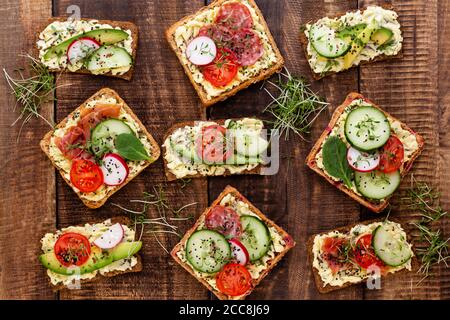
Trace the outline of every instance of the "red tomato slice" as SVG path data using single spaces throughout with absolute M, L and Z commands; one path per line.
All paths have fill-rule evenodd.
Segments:
M 73 232 L 69 232 L 64 234 L 59 237 L 54 246 L 54 252 L 58 261 L 65 266 L 79 266 L 84 264 L 88 259 L 90 255 L 91 251 L 91 246 L 89 240 L 83 235 Z
M 102 171 L 101 171 L 100 167 L 93 162 L 89 160 L 81 159 L 75 159 L 72 163 L 70 174 L 70 179 L 73 185 L 77 188 L 82 192 L 94 192 L 102 185 L 104 180 Z
M 233 30 L 237 30 L 243 28 L 251 28 L 253 25 L 253 21 L 250 10 L 246 5 L 236 2 L 230 2 L 222 5 L 216 17 L 215 22 L 218 24 L 224 25 L 228 27 Z
M 381 260 L 377 258 L 371 245 L 372 241 L 372 234 L 368 234 L 359 238 L 356 244 L 356 246 L 353 250 L 354 259 L 362 268 L 366 269 L 374 265 L 380 267 L 384 267 L 385 265 Z
M 391 136 L 383 147 L 380 153 L 380 159 L 379 170 L 385 173 L 390 173 L 398 170 L 401 166 L 403 162 L 404 156 L 404 148 L 402 142 L 395 136 Z
M 224 266 L 222 270 L 217 274 L 216 279 L 216 284 L 219 290 L 223 293 L 229 296 L 239 296 L 245 294 L 251 287 L 251 276 L 248 270 L 243 266 L 236 263 L 231 263 Z
M 237 74 L 238 70 L 238 66 L 237 59 L 234 53 L 228 49 L 220 48 L 214 60 L 211 64 L 202 67 L 202 71 L 204 78 L 214 86 L 217 87 L 222 87 L 227 85 L 234 79 Z
M 236 211 L 229 207 L 217 205 L 210 209 L 205 218 L 205 224 L 207 228 L 213 230 L 217 231 L 221 233 L 226 237 L 231 238 L 238 238 L 242 233 L 242 226 L 240 222 L 240 218 Z
M 202 128 L 202 132 L 196 141 L 196 148 L 198 156 L 205 162 L 208 164 L 223 163 L 231 156 L 233 152 L 233 148 L 232 144 L 228 141 L 226 136 L 227 132 L 225 128 L 219 125 L 213 125 Z

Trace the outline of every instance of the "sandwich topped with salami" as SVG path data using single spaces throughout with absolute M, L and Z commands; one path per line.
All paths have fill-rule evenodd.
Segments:
M 192 15 L 184 18 L 173 25 L 166 32 L 167 38 L 204 105 L 209 106 L 230 96 L 256 82 L 268 77 L 282 68 L 284 61 L 273 39 L 261 13 L 253 0 L 217 0 Z
M 41 147 L 65 180 L 77 194 L 86 206 L 90 208 L 97 208 L 103 205 L 110 196 L 129 182 L 160 156 L 159 146 L 134 113 L 116 92 L 108 88 L 100 90 L 88 99 L 57 125 L 55 129 L 47 133 L 40 143 Z
M 402 179 L 410 170 L 414 161 L 420 154 L 424 146 L 424 140 L 421 135 L 415 132 L 399 120 L 384 111 L 368 99 L 358 93 L 350 93 L 342 105 L 336 109 L 328 126 L 314 146 L 306 160 L 307 165 L 341 190 L 363 205 L 376 212 L 381 212 L 388 204 L 389 199 L 398 188 Z
M 265 216 L 234 188 L 228 186 L 212 204 L 199 218 L 195 224 L 174 248 L 171 253 L 172 257 L 186 270 L 211 291 L 221 300 L 236 300 L 243 299 L 250 294 L 253 290 L 295 244 L 294 240 L 286 232 Z

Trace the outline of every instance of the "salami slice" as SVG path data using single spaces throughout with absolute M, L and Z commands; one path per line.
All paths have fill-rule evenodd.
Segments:
M 244 29 L 237 31 L 234 35 L 229 48 L 236 54 L 238 63 L 243 66 L 249 66 L 254 64 L 264 53 L 264 48 L 259 37 L 255 32 L 250 29 Z
M 213 207 L 212 207 L 206 216 L 205 221 L 205 226 L 209 229 L 217 231 L 221 233 L 228 238 L 238 238 L 242 233 L 242 227 L 239 216 L 232 208 L 218 205 Z
M 229 28 L 223 25 L 212 24 L 202 27 L 199 31 L 198 36 L 206 36 L 212 39 L 215 43 L 217 47 L 227 47 L 230 42 L 232 41 L 234 34 Z
M 236 2 L 231 2 L 223 5 L 220 9 L 217 15 L 215 20 L 216 24 L 224 25 L 231 29 L 235 31 L 244 28 L 251 28 L 253 25 L 253 21 L 250 10 L 246 5 Z

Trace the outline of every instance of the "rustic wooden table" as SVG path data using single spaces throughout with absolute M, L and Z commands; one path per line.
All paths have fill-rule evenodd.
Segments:
M 360 91 L 425 137 L 427 146 L 412 170 L 416 178 L 438 187 L 442 193 L 443 208 L 450 208 L 450 192 L 447 185 L 450 181 L 450 136 L 448 132 L 450 116 L 450 0 L 398 0 L 393 2 L 399 14 L 404 33 L 404 55 L 402 59 L 369 65 L 315 82 L 312 86 L 331 103 L 328 111 L 323 113 L 313 127 L 309 143 L 294 138 L 282 143 L 280 172 L 274 176 L 262 176 L 198 179 L 181 191 L 178 183 L 167 184 L 169 201 L 180 204 L 196 201 L 198 205 L 188 208 L 190 213 L 198 216 L 228 183 L 238 188 L 266 214 L 293 235 L 298 244 L 251 295 L 250 299 L 450 299 L 450 269 L 442 266 L 433 270 L 437 275 L 416 286 L 420 274 L 407 273 L 384 280 L 382 290 L 368 290 L 358 285 L 326 295 L 317 293 L 306 257 L 305 241 L 311 234 L 376 216 L 368 212 L 304 166 L 304 159 L 328 121 L 333 110 L 350 91 Z M 167 255 L 150 235 L 145 235 L 143 252 L 144 268 L 142 273 L 117 277 L 111 280 L 83 286 L 82 290 L 53 293 L 47 284 L 47 278 L 37 259 L 39 240 L 44 233 L 61 227 L 110 217 L 121 213 L 110 202 L 126 204 L 130 198 L 138 198 L 146 190 L 165 181 L 161 159 L 111 198 L 107 205 L 98 210 L 88 210 L 55 171 L 37 144 L 49 128 L 42 121 L 34 120 L 22 130 L 20 143 L 16 144 L 19 126 L 10 127 L 17 114 L 13 109 L 14 102 L 5 83 L 0 83 L 0 97 L 2 105 L 0 147 L 1 152 L 0 279 L 0 299 L 211 299 L 211 294 Z M 2 0 L 0 25 L 1 35 L 0 64 L 10 70 L 24 63 L 17 54 L 31 51 L 40 25 L 52 16 L 64 16 L 69 5 L 79 5 L 82 17 L 133 21 L 138 25 L 140 36 L 136 69 L 132 82 L 93 76 L 63 74 L 57 81 L 57 85 L 69 85 L 56 90 L 57 102 L 44 105 L 43 114 L 58 122 L 99 88 L 107 86 L 119 91 L 160 144 L 166 129 L 175 123 L 187 120 L 261 115 L 268 98 L 257 84 L 231 99 L 207 110 L 201 107 L 195 92 L 165 40 L 164 31 L 171 23 L 205 5 L 205 0 L 88 1 L 74 0 Z M 311 78 L 298 38 L 299 26 L 306 21 L 380 2 L 360 0 L 257 0 L 291 73 Z M 392 215 L 406 222 L 417 214 L 401 203 L 398 193 L 394 198 Z M 159 237 L 167 247 L 173 246 L 178 239 Z M 449 236 L 450 223 L 440 225 Z M 405 180 L 402 189 L 408 184 Z

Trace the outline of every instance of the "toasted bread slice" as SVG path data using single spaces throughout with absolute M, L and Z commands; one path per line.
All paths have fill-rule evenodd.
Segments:
M 385 218 L 380 218 L 361 222 L 357 222 L 349 225 L 313 235 L 309 238 L 306 244 L 308 255 L 308 262 L 311 266 L 313 275 L 317 289 L 321 293 L 327 293 L 365 282 L 367 280 L 362 280 L 357 283 L 352 283 L 348 282 L 340 286 L 332 286 L 328 284 L 324 285 L 324 283 L 317 269 L 313 265 L 314 257 L 313 250 L 314 240 L 316 236 L 321 235 L 327 234 L 332 231 L 337 231 L 343 233 L 347 233 L 354 227 L 361 224 L 366 225 L 377 222 L 381 222 L 385 220 Z M 412 272 L 417 268 L 418 261 L 414 255 L 412 258 Z M 409 271 L 408 269 L 404 269 L 394 273 L 390 273 L 382 277 L 401 274 Z M 411 243 L 411 238 L 408 236 L 407 242 Z M 394 219 L 389 219 L 390 221 L 400 223 Z M 414 247 L 413 250 L 414 253 Z
M 227 186 L 214 202 L 202 213 L 197 221 L 191 229 L 189 229 L 181 240 L 171 251 L 171 256 L 187 271 L 192 275 L 218 298 L 221 300 L 228 300 L 233 298 L 220 292 L 214 288 L 204 279 L 196 274 L 188 263 L 182 261 L 176 254 L 181 250 L 182 250 L 189 237 L 196 231 L 200 223 L 212 207 L 218 205 L 226 195 L 231 194 L 240 200 L 248 204 L 250 210 L 254 213 L 269 227 L 274 227 L 285 242 L 285 248 L 280 252 L 275 253 L 273 260 L 269 260 L 267 268 L 261 273 L 257 279 L 252 279 L 251 289 L 244 295 L 238 298 L 242 300 L 251 293 L 254 289 L 269 273 L 290 249 L 294 247 L 296 243 L 289 234 L 271 220 L 269 219 L 236 189 L 230 186 Z
M 377 56 L 371 60 L 367 61 L 366 60 L 362 61 L 357 65 L 354 65 L 348 69 L 342 70 L 338 72 L 333 71 L 321 73 L 315 73 L 311 67 L 312 76 L 315 80 L 319 80 L 330 75 L 346 71 L 362 65 L 373 63 L 375 62 L 388 60 L 398 58 L 403 58 L 403 48 L 395 55 L 388 55 L 382 54 Z M 302 45 L 305 56 L 307 60 L 311 59 L 307 49 L 309 41 L 308 37 L 304 33 L 305 27 L 306 29 L 306 24 L 301 26 L 300 30 L 301 30 L 299 37 L 300 37 L 300 41 Z M 379 6 L 389 10 L 394 10 L 394 7 L 390 4 L 383 4 Z M 338 18 L 348 13 L 348 12 L 344 12 L 329 18 Z M 364 9 L 359 9 L 351 11 L 350 12 L 355 12 L 359 10 L 363 11 L 367 8 L 362 8 Z M 314 20 L 307 23 L 308 24 L 314 23 Z
M 385 201 L 379 202 L 369 200 L 357 194 L 352 190 L 348 188 L 342 183 L 337 183 L 325 173 L 325 171 L 317 166 L 316 159 L 317 153 L 321 150 L 323 142 L 325 141 L 336 124 L 341 115 L 352 101 L 358 99 L 363 99 L 368 103 L 372 104 L 376 108 L 383 112 L 387 116 L 396 121 L 400 122 L 403 129 L 407 130 L 416 136 L 418 144 L 418 148 L 411 157 L 404 165 L 401 174 L 402 179 L 409 172 L 415 160 L 421 153 L 424 147 L 424 139 L 420 134 L 416 133 L 405 124 L 380 108 L 371 101 L 360 94 L 355 92 L 348 94 L 348 95 L 342 105 L 336 108 L 328 125 L 326 130 L 321 135 L 309 154 L 306 159 L 306 165 L 326 179 L 326 180 L 358 202 L 362 205 L 375 212 L 378 213 L 384 210 L 389 205 L 389 199 L 392 195 L 386 198 Z
M 222 176 L 237 175 L 259 175 L 263 174 L 264 170 L 267 167 L 263 164 L 259 164 L 254 168 L 250 170 L 244 170 L 239 173 L 232 173 L 227 169 Z M 178 129 L 187 126 L 194 126 L 196 121 L 186 121 L 184 122 L 178 123 L 169 128 L 164 137 L 163 144 L 170 135 Z M 167 165 L 168 164 L 166 158 L 165 159 L 166 149 L 164 145 L 162 146 L 163 152 L 163 159 L 166 177 L 167 177 L 168 181 L 174 181 L 178 179 L 170 170 Z M 208 175 L 203 175 L 199 173 L 193 175 L 189 175 L 182 178 L 186 179 L 206 177 Z M 209 120 L 215 122 L 220 125 L 224 124 L 226 120 L 224 118 L 219 120 Z
M 103 274 L 98 273 L 94 278 L 90 279 L 83 279 L 79 280 L 81 285 L 88 283 L 92 283 L 97 282 L 120 275 L 128 273 L 134 273 L 142 271 L 143 266 L 142 263 L 142 259 L 140 255 L 136 254 L 137 261 L 136 265 L 132 267 L 132 269 L 121 271 L 122 270 L 113 271 Z M 128 227 L 131 223 L 130 218 L 123 216 L 115 217 L 111 218 L 112 224 L 119 223 L 123 225 L 128 225 Z M 58 291 L 66 289 L 70 290 L 63 284 L 59 284 L 55 285 L 51 283 L 50 278 L 47 279 L 53 291 Z M 93 222 L 90 224 L 97 223 L 99 222 Z M 77 226 L 84 226 L 84 224 L 80 224 L 82 225 Z
M 132 39 L 132 55 L 133 64 L 127 72 L 123 74 L 119 75 L 114 75 L 110 72 L 100 75 L 105 76 L 119 78 L 126 80 L 131 80 L 133 73 L 135 65 L 137 48 L 138 46 L 138 28 L 134 23 L 126 21 L 101 20 L 89 18 L 81 18 L 80 20 L 88 21 L 92 20 L 96 20 L 101 24 L 109 24 L 114 28 L 118 27 L 124 30 L 130 30 Z M 41 28 L 39 32 L 37 32 L 37 40 L 39 40 L 39 34 L 51 23 L 55 21 L 65 21 L 69 18 L 65 17 L 55 17 L 49 19 L 48 23 Z M 55 72 L 61 72 L 61 71 L 74 73 L 85 74 L 92 74 L 89 70 L 85 69 L 81 69 L 76 71 L 71 71 L 66 68 L 64 69 L 50 69 L 50 71 Z M 36 48 L 39 57 L 39 50 L 36 44 Z
M 268 37 L 270 44 L 274 51 L 276 56 L 276 63 L 269 68 L 261 70 L 257 75 L 243 82 L 229 90 L 224 92 L 218 96 L 209 99 L 205 91 L 202 86 L 195 82 L 193 75 L 188 66 L 183 63 L 182 57 L 184 54 L 177 45 L 174 36 L 176 29 L 180 26 L 193 19 L 198 15 L 208 10 L 222 6 L 225 2 L 229 2 L 231 0 L 216 0 L 193 14 L 183 18 L 169 27 L 166 31 L 166 36 L 171 48 L 177 56 L 184 69 L 185 72 L 197 93 L 201 101 L 203 106 L 207 107 L 224 100 L 234 95 L 238 92 L 248 87 L 253 84 L 269 77 L 276 72 L 279 72 L 282 68 L 284 64 L 284 60 L 272 36 L 265 20 L 261 12 L 254 1 L 255 0 L 246 0 L 249 5 L 254 9 L 264 30 Z M 243 0 L 233 0 L 233 2 L 238 2 Z
M 160 154 L 160 148 L 152 136 L 122 98 L 114 90 L 107 88 L 103 88 L 89 98 L 80 106 L 71 113 L 56 126 L 54 130 L 49 131 L 40 142 L 40 147 L 45 153 L 59 172 L 68 185 L 71 186 L 86 206 L 90 208 L 98 208 L 104 204 L 110 196 L 126 185 L 128 183 L 148 166 L 159 158 Z M 147 161 L 135 174 L 129 174 L 125 182 L 120 185 L 110 189 L 101 200 L 95 201 L 84 199 L 81 192 L 73 186 L 70 180 L 65 177 L 64 172 L 61 168 L 59 168 L 49 151 L 51 139 L 55 130 L 64 127 L 71 116 L 80 109 L 84 107 L 87 103 L 103 95 L 110 96 L 116 98 L 118 102 L 122 105 L 124 109 L 133 119 L 137 123 L 139 127 L 145 134 L 150 142 L 152 148 L 150 156 L 151 160 Z

